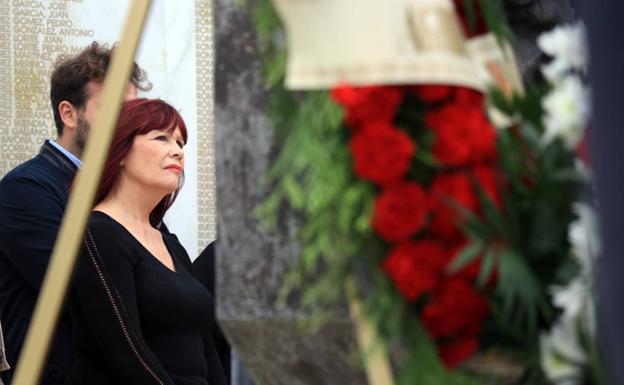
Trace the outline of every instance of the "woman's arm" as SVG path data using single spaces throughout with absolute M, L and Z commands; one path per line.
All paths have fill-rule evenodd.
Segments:
M 208 371 L 209 381 L 210 385 L 227 385 L 227 380 L 226 380 L 224 371 L 227 369 L 223 367 L 221 362 L 213 340 L 213 336 L 211 332 L 207 332 L 204 337 L 204 355 Z M 216 323 L 213 327 L 216 327 Z
M 123 384 L 153 384 L 164 385 L 174 384 L 155 356 L 146 345 L 143 339 L 140 327 L 132 259 L 136 258 L 134 248 L 119 235 L 119 229 L 105 222 L 92 221 L 85 234 L 82 252 L 78 261 L 73 281 L 75 292 L 84 315 L 111 372 Z

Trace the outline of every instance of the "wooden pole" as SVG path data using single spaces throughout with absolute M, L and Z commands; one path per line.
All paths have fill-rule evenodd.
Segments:
M 102 103 L 97 113 L 83 157 L 84 165 L 78 174 L 76 180 L 43 283 L 26 339 L 17 366 L 13 385 L 34 385 L 39 382 L 49 348 L 74 268 L 85 226 L 90 213 L 102 170 L 110 145 L 134 61 L 134 57 L 144 26 L 151 0 L 133 0 L 128 13 L 120 43 L 113 56 L 102 91 Z
M 388 356 L 385 351 L 381 346 L 373 347 L 377 339 L 376 333 L 373 326 L 363 313 L 361 304 L 355 294 L 356 292 L 354 279 L 351 277 L 345 282 L 345 286 L 350 309 L 350 313 L 355 327 L 356 337 L 359 347 L 363 357 L 364 366 L 369 385 L 394 385 L 394 381 Z

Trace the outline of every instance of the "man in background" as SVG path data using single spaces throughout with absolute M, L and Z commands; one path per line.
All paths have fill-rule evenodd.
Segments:
M 111 49 L 94 42 L 74 56 L 59 58 L 51 75 L 50 97 L 58 138 L 45 141 L 38 155 L 13 169 L 0 182 L 0 322 L 4 330 L 6 359 L 14 370 L 22 347 L 68 200 L 69 188 L 81 163 L 80 159 L 99 104 L 104 80 L 111 57 Z M 40 384 L 62 384 L 71 366 L 73 353 L 69 316 L 62 313 L 50 351 L 48 360 Z M 134 64 L 125 100 L 136 98 L 137 89 L 150 89 L 145 72 Z M 13 370 L 0 372 L 0 377 L 7 385 L 11 383 Z

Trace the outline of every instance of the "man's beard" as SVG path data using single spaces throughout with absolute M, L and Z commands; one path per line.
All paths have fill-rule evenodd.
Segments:
M 84 118 L 82 114 L 79 114 L 77 121 L 76 138 L 75 136 L 74 146 L 77 152 L 82 156 L 90 130 L 90 125 L 88 121 Z

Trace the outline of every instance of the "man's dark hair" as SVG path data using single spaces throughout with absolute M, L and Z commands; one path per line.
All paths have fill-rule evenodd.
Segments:
M 90 81 L 103 82 L 111 59 L 111 55 L 114 49 L 94 41 L 87 47 L 74 56 L 63 55 L 57 59 L 51 77 L 50 98 L 58 135 L 61 136 L 63 132 L 63 123 L 60 116 L 59 105 L 63 100 L 70 102 L 77 109 L 84 110 L 88 96 L 86 86 Z M 151 85 L 144 70 L 134 63 L 131 74 L 131 81 L 139 90 L 149 90 Z

